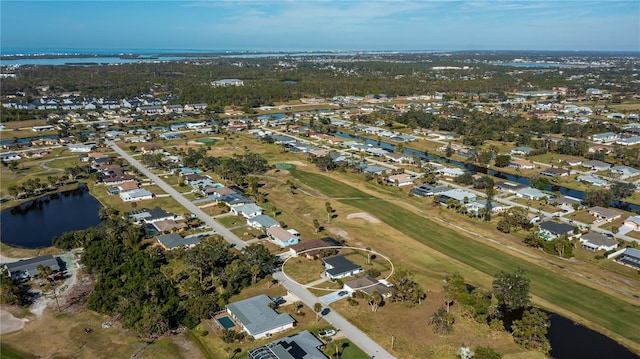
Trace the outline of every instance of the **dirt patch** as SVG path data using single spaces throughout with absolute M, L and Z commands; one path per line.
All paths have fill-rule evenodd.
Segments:
M 29 319 L 19 319 L 14 316 L 9 312 L 5 310 L 0 310 L 0 334 L 6 334 L 14 332 L 22 329 L 25 323 Z
M 206 144 L 201 142 L 195 141 L 190 141 L 189 140 L 188 145 L 204 145 Z
M 274 173 L 279 176 L 288 176 L 290 173 L 290 171 L 288 170 L 281 169 L 283 170 L 278 170 L 278 171 Z
M 357 212 L 359 213 L 354 213 L 348 214 L 346 218 L 349 219 L 363 219 L 370 223 L 377 224 L 381 223 L 381 221 L 369 214 L 364 212 Z
M 85 309 L 86 307 L 86 302 L 89 295 L 92 291 L 94 287 L 94 282 L 89 275 L 81 271 L 76 274 L 76 281 L 73 286 L 68 289 L 62 296 L 59 296 L 58 300 L 60 304 L 60 309 L 66 313 L 76 313 Z
M 353 239 L 351 235 L 347 232 L 339 228 L 335 227 L 328 227 L 328 226 L 324 228 L 332 234 L 336 236 L 340 239 L 349 240 Z

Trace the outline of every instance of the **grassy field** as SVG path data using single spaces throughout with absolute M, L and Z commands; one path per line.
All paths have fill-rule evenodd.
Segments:
M 348 198 L 355 197 L 359 199 L 341 199 L 340 202 L 367 211 L 389 225 L 403 233 L 457 261 L 491 276 L 502 270 L 512 271 L 519 267 L 524 268 L 532 282 L 531 293 L 540 298 L 582 318 L 606 333 L 613 336 L 639 351 L 640 333 L 637 329 L 637 324 L 640 320 L 640 313 L 637 305 L 607 294 L 535 264 L 521 260 L 509 254 L 469 238 L 462 236 L 451 229 L 421 216 L 398 205 L 384 201 L 360 199 L 371 196 L 355 188 L 327 177 L 294 169 L 291 174 L 300 181 L 330 197 Z M 602 308 L 612 308 L 604 312 Z

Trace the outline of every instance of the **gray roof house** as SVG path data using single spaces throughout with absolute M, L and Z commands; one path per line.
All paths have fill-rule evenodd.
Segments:
M 355 275 L 355 274 L 360 273 L 363 269 L 359 266 L 342 256 L 337 256 L 329 258 L 323 259 L 325 270 L 323 276 L 327 277 L 333 280 Z
M 239 205 L 231 208 L 231 212 L 238 216 L 241 215 L 246 218 L 251 218 L 257 216 L 262 215 L 263 209 L 254 203 L 246 203 L 248 204 Z
M 344 287 L 352 292 L 359 290 L 371 296 L 375 291 L 376 292 L 385 297 L 389 295 L 392 287 L 383 283 L 367 274 L 361 277 L 355 278 L 351 280 L 344 282 Z
M 596 217 L 596 223 L 605 222 L 610 222 L 616 219 L 621 217 L 623 213 L 619 211 L 612 209 L 598 206 L 589 208 L 588 210 L 590 214 Z
M 306 330 L 291 336 L 277 340 L 264 346 L 249 350 L 247 353 L 249 359 L 328 359 L 321 350 L 324 345 L 324 343 Z
M 540 200 L 540 199 L 549 197 L 550 196 L 541 191 L 537 189 L 528 187 L 529 188 L 524 188 L 519 190 L 516 192 L 516 196 L 519 197 L 531 200 Z
M 267 229 L 274 226 L 280 226 L 279 222 L 272 218 L 266 215 L 259 215 L 247 219 L 247 224 L 251 227 L 258 229 L 263 229 L 261 228 Z
M 599 187 L 603 187 L 607 185 L 608 183 L 606 180 L 595 175 L 581 175 L 576 178 L 579 181 L 583 182 Z
M 621 178 L 626 178 L 635 176 L 639 174 L 640 174 L 640 171 L 632 167 L 626 166 L 615 166 L 610 168 L 610 172 L 617 174 L 621 176 Z
M 64 266 L 58 257 L 54 257 L 50 254 L 18 261 L 13 263 L 9 263 L 5 264 L 5 267 L 8 271 L 9 276 L 14 280 L 18 280 L 37 276 L 40 272 L 36 269 L 40 264 L 44 267 L 50 267 L 55 272 L 60 271 Z
M 226 307 L 227 311 L 242 327 L 247 334 L 257 339 L 263 338 L 275 333 L 294 327 L 295 320 L 288 314 L 281 314 L 277 312 L 268 305 L 273 301 L 267 296 L 262 294 L 260 295 L 229 304 Z
M 522 146 L 512 149 L 510 152 L 511 155 L 527 155 L 533 151 L 534 151 L 534 149 L 530 147 Z
M 590 168 L 594 171 L 598 171 L 607 170 L 611 168 L 611 164 L 602 161 L 596 160 L 592 160 L 583 163 L 582 166 L 586 168 Z
M 574 227 L 567 224 L 550 221 L 540 222 L 539 226 L 541 231 L 547 234 L 548 238 L 544 237 L 548 240 L 550 240 L 566 235 L 570 237 L 574 235 Z
M 187 248 L 191 248 L 200 243 L 201 241 L 194 237 L 183 238 L 180 234 L 174 233 L 169 234 L 157 236 L 157 240 L 162 247 L 166 250 L 170 250 L 181 247 Z
M 439 193 L 440 199 L 440 203 L 446 204 L 449 199 L 453 199 L 457 201 L 461 204 L 465 203 L 465 197 L 467 203 L 476 201 L 476 195 L 472 193 L 465 190 L 459 189 L 453 189 Z
M 598 233 L 590 232 L 583 235 L 579 239 L 585 249 L 590 250 L 594 252 L 599 250 L 603 250 L 608 251 L 617 248 L 618 242 L 603 235 Z
M 622 264 L 636 268 L 636 269 L 640 269 L 640 250 L 630 247 L 625 249 L 614 259 L 618 262 Z

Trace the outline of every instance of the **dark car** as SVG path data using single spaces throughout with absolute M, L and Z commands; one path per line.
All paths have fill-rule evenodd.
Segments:
M 348 295 L 348 291 L 343 290 L 338 292 L 338 296 L 342 296 L 340 297 Z

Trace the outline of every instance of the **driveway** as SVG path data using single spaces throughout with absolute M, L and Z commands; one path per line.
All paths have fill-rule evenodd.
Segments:
M 328 305 L 337 301 L 343 299 L 350 297 L 352 293 L 351 292 L 347 290 L 342 289 L 337 291 L 336 291 L 323 296 L 319 297 L 319 299 L 323 304 Z M 341 295 L 337 294 L 342 291 L 346 291 L 347 293 L 348 294 Z

